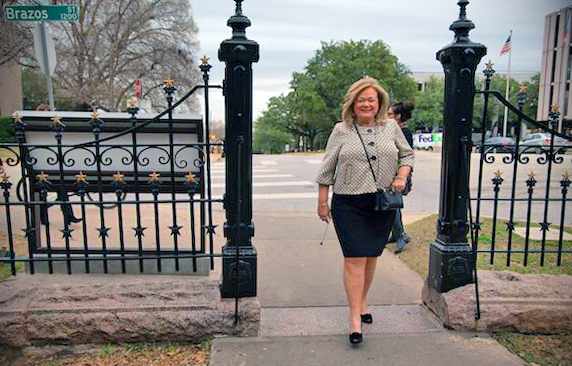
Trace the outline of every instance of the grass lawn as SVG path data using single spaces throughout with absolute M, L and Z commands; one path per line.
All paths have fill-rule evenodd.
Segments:
M 541 335 L 510 333 L 496 333 L 491 335 L 511 351 L 527 362 L 533 362 L 542 366 L 555 366 L 572 365 L 572 334 L 552 335 Z M 556 266 L 556 254 L 550 254 L 546 255 L 544 266 L 540 266 L 540 254 L 529 254 L 527 266 L 524 266 L 524 254 L 512 254 L 510 267 L 506 266 L 507 255 L 497 253 L 494 257 L 494 262 L 490 265 L 490 253 L 480 253 L 477 258 L 477 268 L 481 270 L 509 270 L 521 273 L 556 274 L 563 274 L 572 275 L 572 254 L 562 254 L 562 266 Z M 433 215 L 406 226 L 406 231 L 411 239 L 404 252 L 399 254 L 399 258 L 424 278 L 427 277 L 430 246 L 436 236 L 436 229 L 437 215 Z M 484 219 L 479 238 L 479 248 L 488 250 L 492 241 L 492 220 Z M 508 241 L 508 234 L 504 222 L 498 221 L 496 228 L 496 249 L 505 249 Z M 513 248 L 524 248 L 524 238 L 513 235 Z M 557 249 L 557 241 L 547 241 L 546 248 Z M 540 241 L 530 241 L 529 248 L 540 248 Z M 572 248 L 572 241 L 563 241 L 563 248 L 568 249 Z M 572 228 L 564 227 L 565 232 L 572 232 Z M 552 227 L 551 230 L 558 231 L 558 227 Z M 394 243 L 390 249 L 394 250 Z M 524 226 L 522 223 L 515 226 Z
M 87 348 L 83 348 L 81 352 L 75 350 L 70 354 L 55 354 L 43 355 L 39 354 L 29 357 L 25 360 L 18 359 L 14 360 L 13 366 L 25 366 L 29 365 L 40 366 L 128 366 L 180 366 L 207 366 L 209 362 L 211 343 L 210 339 L 198 344 L 154 344 L 138 343 L 119 345 L 109 345 Z M 3 360 L 0 354 L 0 364 L 8 359 Z
M 27 243 L 24 237 L 16 234 L 13 238 L 14 244 L 14 249 L 17 256 L 24 256 L 28 253 L 27 247 Z M 6 262 L 7 263 L 0 263 L 0 281 L 11 276 L 12 275 L 10 263 Z M 0 231 L 0 247 L 2 254 L 9 250 L 9 242 L 7 233 Z M 24 263 L 16 263 L 16 270 L 21 271 L 24 266 Z
M 481 270 L 508 270 L 521 273 L 556 274 L 565 274 L 572 275 L 572 254 L 563 254 L 561 267 L 556 265 L 556 254 L 546 254 L 544 266 L 540 266 L 540 253 L 529 254 L 527 266 L 524 266 L 524 254 L 512 254 L 510 267 L 506 266 L 507 254 L 499 253 L 494 254 L 494 262 L 490 265 L 490 253 L 479 253 L 477 260 L 477 268 Z M 433 215 L 406 226 L 406 231 L 412 240 L 405 251 L 399 254 L 399 258 L 424 278 L 428 275 L 428 262 L 430 246 L 436 236 L 436 227 L 437 215 Z M 492 241 L 492 220 L 485 217 L 479 237 L 479 249 L 489 249 Z M 496 240 L 495 249 L 502 250 L 507 248 L 508 234 L 504 221 L 498 221 L 496 227 Z M 524 249 L 525 239 L 513 233 L 512 240 L 512 249 Z M 546 249 L 558 249 L 558 241 L 546 241 Z M 529 249 L 540 249 L 541 242 L 530 240 Z M 572 241 L 563 241 L 563 249 L 572 249 Z M 565 232 L 572 232 L 572 228 L 564 227 Z M 551 227 L 551 231 L 558 231 L 559 227 Z M 518 222 L 515 226 L 525 226 Z

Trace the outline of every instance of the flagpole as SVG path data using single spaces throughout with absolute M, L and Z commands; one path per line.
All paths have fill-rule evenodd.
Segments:
M 510 91 L 510 77 L 511 63 L 512 47 L 512 43 L 511 45 L 509 50 L 508 67 L 507 75 L 506 88 L 505 98 L 508 102 L 510 95 L 509 96 Z M 505 106 L 504 116 L 503 131 L 503 137 L 506 137 L 507 133 L 508 110 L 508 106 Z M 511 29 L 509 38 L 512 42 L 512 31 Z

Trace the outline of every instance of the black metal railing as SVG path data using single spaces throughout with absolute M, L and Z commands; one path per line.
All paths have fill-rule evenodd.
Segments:
M 494 72 L 490 62 L 485 71 L 485 91 L 476 92 L 484 97 L 480 143 L 468 142 L 467 151 L 478 151 L 473 158 L 472 174 L 477 180 L 472 182 L 476 188 L 471 190 L 471 235 L 475 254 L 488 256 L 488 265 L 495 265 L 495 258 L 502 257 L 504 266 L 511 267 L 516 263 L 526 268 L 534 258 L 539 266 L 570 264 L 572 257 L 572 239 L 566 238 L 572 235 L 572 224 L 569 205 L 572 200 L 568 195 L 572 165 L 572 136 L 554 130 L 560 115 L 556 106 L 551 112 L 549 121 L 536 121 L 522 113 L 526 98 L 526 84 L 521 85 L 518 95 L 518 108 L 510 104 L 499 92 L 490 90 L 490 82 Z M 511 135 L 495 139 L 487 134 L 493 129 L 488 117 L 492 98 L 510 110 L 512 117 Z M 525 129 L 538 132 L 524 135 Z M 536 140 L 529 137 L 540 137 Z
M 25 263 L 29 273 L 89 273 L 198 272 L 201 268 L 214 269 L 214 258 L 223 255 L 214 251 L 215 226 L 213 216 L 213 204 L 222 204 L 223 199 L 213 197 L 211 186 L 211 147 L 223 147 L 222 143 L 210 141 L 208 98 L 209 89 L 222 86 L 209 86 L 209 66 L 206 57 L 202 66 L 204 85 L 198 86 L 174 103 L 173 95 L 176 90 L 169 77 L 164 88 L 168 108 L 157 116 L 140 119 L 139 109 L 133 104 L 128 110 L 129 118 L 108 115 L 104 121 L 96 111 L 88 122 L 76 113 L 29 113 L 13 116 L 17 143 L 0 143 L 0 189 L 3 194 L 0 210 L 5 213 L 0 226 L 6 237 L 0 261 L 8 264 L 13 275 L 18 273 L 17 263 Z M 175 118 L 173 110 L 198 90 L 203 90 L 205 98 L 205 118 L 190 117 Z M 45 128 L 50 115 L 52 128 Z M 55 143 L 48 142 L 51 135 Z

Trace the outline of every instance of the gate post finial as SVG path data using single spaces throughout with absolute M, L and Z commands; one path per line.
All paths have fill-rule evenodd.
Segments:
M 461 7 L 460 12 L 459 19 L 452 23 L 449 29 L 455 32 L 455 42 L 471 42 L 468 36 L 470 31 L 475 28 L 474 23 L 466 18 L 466 7 L 470 2 L 467 0 L 460 0 L 457 4 Z
M 436 57 L 443 66 L 445 73 L 441 178 L 439 217 L 437 225 L 437 237 L 431 246 L 430 255 L 429 273 L 426 284 L 441 292 L 445 292 L 472 282 L 474 265 L 473 253 L 467 239 L 469 227 L 467 216 L 469 201 L 468 195 L 472 120 L 475 90 L 475 72 L 478 64 L 486 52 L 486 47 L 480 44 L 471 42 L 468 36 L 470 31 L 475 28 L 473 22 L 467 19 L 466 7 L 470 1 L 460 0 L 457 4 L 461 7 L 459 18 L 451 24 L 450 28 L 455 34 L 454 41 L 437 52 Z
M 251 21 L 247 17 L 243 15 L 242 10 L 242 0 L 234 0 L 236 3 L 236 10 L 234 15 L 228 20 L 227 25 L 233 29 L 233 38 L 246 38 L 246 34 L 245 29 L 251 25 Z

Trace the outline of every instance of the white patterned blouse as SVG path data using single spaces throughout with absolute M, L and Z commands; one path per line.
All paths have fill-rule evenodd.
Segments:
M 370 127 L 357 125 L 362 138 L 368 152 L 377 181 L 376 186 L 361 142 L 354 125 L 350 128 L 343 122 L 337 123 L 329 137 L 324 158 L 317 175 L 316 182 L 321 185 L 333 185 L 333 190 L 335 194 L 353 195 L 376 192 L 377 188 L 390 189 L 399 166 L 409 166 L 413 168 L 414 162 L 414 153 L 398 125 L 392 118 L 385 125 Z

